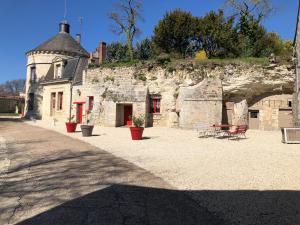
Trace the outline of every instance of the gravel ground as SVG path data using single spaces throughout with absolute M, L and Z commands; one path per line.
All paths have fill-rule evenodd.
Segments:
M 162 179 L 143 169 L 125 160 L 84 142 L 68 137 L 52 131 L 29 125 L 13 120 L 0 120 L 0 149 L 0 165 L 6 158 L 10 162 L 0 174 L 0 225 L 12 224 L 21 225 L 162 225 L 225 225 L 230 224 L 204 207 L 200 205 L 183 191 L 176 190 Z
M 64 124 L 58 122 L 54 127 L 51 123 L 43 121 L 35 121 L 27 124 L 35 125 L 54 130 L 74 138 L 82 140 L 107 151 L 115 155 L 123 158 L 139 166 L 148 170 L 161 177 L 171 184 L 180 189 L 197 190 L 300 190 L 300 145 L 289 145 L 281 143 L 281 135 L 279 131 L 259 131 L 249 130 L 247 133 L 247 139 L 238 141 L 224 139 L 204 138 L 197 138 L 197 133 L 192 130 L 186 130 L 167 128 L 149 128 L 145 129 L 144 134 L 145 139 L 142 141 L 132 141 L 130 137 L 130 132 L 128 128 L 119 128 L 95 127 L 94 132 L 95 136 L 86 138 L 81 137 L 80 128 L 76 128 L 78 132 L 71 134 L 67 134 Z
M 143 141 L 131 141 L 129 128 L 117 128 L 95 127 L 94 136 L 86 138 L 81 137 L 80 128 L 73 134 L 67 134 L 63 123 L 58 123 L 54 126 L 52 122 L 42 121 L 36 121 L 29 124 L 57 131 L 74 138 L 82 140 L 107 151 L 147 170 L 160 177 L 176 188 L 185 191 L 211 211 L 220 215 L 226 220 L 232 221 L 232 224 L 292 225 L 300 224 L 300 145 L 287 145 L 281 143 L 281 135 L 279 131 L 257 131 L 251 130 L 247 132 L 247 139 L 238 141 L 224 139 L 204 138 L 198 138 L 196 131 L 166 128 L 145 128 Z

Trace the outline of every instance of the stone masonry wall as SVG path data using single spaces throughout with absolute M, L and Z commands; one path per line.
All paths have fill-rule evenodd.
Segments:
M 116 111 L 116 103 L 124 103 L 134 101 L 145 102 L 145 95 L 161 95 L 161 112 L 152 116 L 153 126 L 182 127 L 190 127 L 197 121 L 208 120 L 215 123 L 221 121 L 220 106 L 222 100 L 227 101 L 240 102 L 245 99 L 250 105 L 258 101 L 263 96 L 267 96 L 277 94 L 289 94 L 293 92 L 292 87 L 294 76 L 294 68 L 289 65 L 270 65 L 268 66 L 244 64 L 237 65 L 233 64 L 229 65 L 202 65 L 191 64 L 187 65 L 179 65 L 175 68 L 146 65 L 127 67 L 87 69 L 84 79 L 83 90 L 87 89 L 89 94 L 95 96 L 95 104 L 99 104 L 102 109 L 110 108 L 110 111 Z M 116 116 L 108 112 L 101 112 L 96 107 L 95 112 L 99 113 L 97 121 L 99 124 L 109 121 L 110 126 L 115 124 Z M 202 93 L 202 98 L 196 97 L 194 100 L 181 98 L 182 94 L 186 90 L 194 88 L 196 90 L 192 95 L 197 96 L 197 93 Z M 147 102 L 140 112 L 146 114 L 148 106 Z M 197 116 L 188 122 L 185 118 L 194 114 Z M 141 99 L 131 98 L 134 96 L 139 96 L 139 90 L 143 94 Z M 109 93 L 109 99 L 101 97 L 104 92 Z M 215 89 L 214 95 L 210 95 L 209 90 Z M 139 89 L 130 94 L 134 89 Z M 206 85 L 209 79 L 210 84 Z M 126 96 L 131 96 L 129 100 Z

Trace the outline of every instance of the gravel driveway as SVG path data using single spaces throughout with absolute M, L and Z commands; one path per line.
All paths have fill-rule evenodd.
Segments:
M 52 131 L 28 125 L 17 120 L 1 119 L 0 124 L 0 198 L 0 224 L 39 225 L 100 225 L 127 225 L 164 225 L 191 224 L 195 225 L 204 224 L 227 224 L 223 219 L 210 212 L 182 191 L 176 190 L 166 182 L 147 171 L 127 161 L 81 141 L 68 137 Z

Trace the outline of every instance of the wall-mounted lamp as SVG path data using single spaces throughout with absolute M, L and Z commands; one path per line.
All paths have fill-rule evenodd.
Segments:
M 81 94 L 81 92 L 78 88 L 77 91 L 78 96 L 82 95 Z

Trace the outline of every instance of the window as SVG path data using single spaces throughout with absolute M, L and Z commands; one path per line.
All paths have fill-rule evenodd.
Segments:
M 288 101 L 288 107 L 292 107 L 292 101 Z
M 36 81 L 36 67 L 31 67 L 30 70 L 30 81 L 33 83 L 37 82 Z
M 63 92 L 58 92 L 57 104 L 57 108 L 58 110 L 62 110 L 63 108 Z
M 61 78 L 62 74 L 62 68 L 60 64 L 56 64 L 55 69 L 55 78 Z
M 28 110 L 34 110 L 34 93 L 29 93 L 28 106 Z
M 259 111 L 251 111 L 250 114 L 250 118 L 258 118 Z
M 90 112 L 93 108 L 94 102 L 94 97 L 92 96 L 87 97 L 89 98 L 89 102 L 88 100 L 89 104 L 88 102 L 89 106 L 88 104 L 88 109 Z
M 150 113 L 160 113 L 160 106 L 161 96 L 155 95 L 156 96 L 151 96 L 150 99 Z

